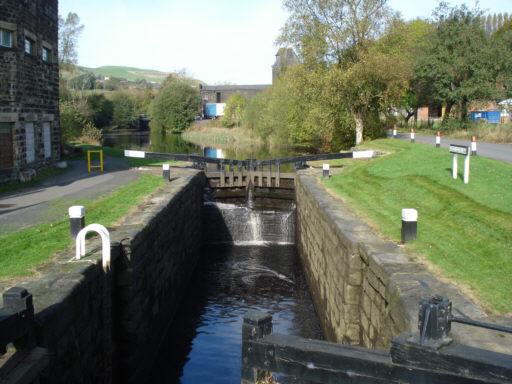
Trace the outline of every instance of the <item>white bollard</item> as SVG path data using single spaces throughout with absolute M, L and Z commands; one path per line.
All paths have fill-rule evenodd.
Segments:
M 397 134 L 397 129 L 396 125 L 394 125 L 393 130 L 393 138 L 396 138 Z
M 171 180 L 170 179 L 170 164 L 163 164 L 163 179 L 167 181 Z
M 329 178 L 329 174 L 330 166 L 329 164 L 323 164 L 323 177 L 324 179 L 328 179 Z
M 401 239 L 404 244 L 407 242 L 415 240 L 417 237 L 417 228 L 418 214 L 415 209 L 402 209 L 402 222 Z
M 83 229 L 85 226 L 85 210 L 84 206 L 71 206 L 68 210 L 69 215 L 70 219 L 70 234 L 71 238 L 75 238 L 82 228 Z
M 411 128 L 410 139 L 412 144 L 413 143 L 415 142 L 415 132 L 414 128 Z
M 476 156 L 477 154 L 477 140 L 476 136 L 472 136 L 471 149 L 471 154 L 472 156 Z
M 441 132 L 439 131 L 437 131 L 436 142 L 436 147 L 439 148 L 441 143 Z

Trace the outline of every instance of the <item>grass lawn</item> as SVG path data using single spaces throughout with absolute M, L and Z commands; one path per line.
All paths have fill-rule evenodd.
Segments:
M 375 141 L 366 145 L 371 149 L 393 153 L 371 161 L 354 160 L 345 163 L 351 165 L 325 182 L 326 186 L 344 198 L 353 209 L 360 213 L 363 218 L 387 237 L 399 241 L 401 236 L 401 208 L 414 208 L 418 210 L 418 240 L 407 244 L 406 250 L 422 256 L 442 270 L 443 275 L 449 279 L 460 282 L 468 286 L 487 310 L 495 314 L 512 314 L 512 212 L 512 165 L 480 157 L 472 157 L 469 185 L 463 183 L 463 159 L 459 155 L 459 177 L 455 180 L 451 177 L 452 155 L 445 149 L 387 139 Z
M 69 234 L 69 220 L 65 219 L 54 223 L 43 224 L 24 230 L 7 234 L 0 237 L 0 278 L 13 277 L 29 275 L 37 265 L 48 260 L 57 252 L 64 250 L 73 244 Z M 139 180 L 125 185 L 117 189 L 110 194 L 93 201 L 76 201 L 73 205 L 84 205 L 86 214 L 86 224 L 99 223 L 107 227 L 111 225 L 125 215 L 134 207 L 140 203 L 144 197 L 152 193 L 159 187 L 164 184 L 164 180 L 160 177 L 149 175 L 142 175 Z

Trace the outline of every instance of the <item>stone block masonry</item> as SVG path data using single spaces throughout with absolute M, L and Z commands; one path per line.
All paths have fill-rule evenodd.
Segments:
M 177 308 L 200 255 L 202 232 L 202 194 L 206 179 L 201 171 L 184 170 L 184 175 L 165 185 L 123 220 L 121 224 L 109 229 L 111 237 L 111 271 L 105 275 L 101 261 L 101 241 L 92 239 L 86 241 L 87 256 L 78 261 L 73 260 L 70 252 L 64 252 L 40 271 L 39 277 L 17 282 L 16 285 L 25 287 L 34 297 L 37 345 L 49 349 L 50 362 L 40 383 L 77 383 L 144 382 L 162 340 Z M 4 291 L 12 286 L 11 281 L 0 285 L 0 290 Z
M 441 294 L 453 302 L 454 313 L 464 317 L 486 319 L 486 314 L 459 292 L 454 285 L 439 281 L 416 262 L 410 260 L 406 253 L 396 244 L 378 237 L 374 231 L 345 206 L 342 200 L 331 195 L 321 183 L 320 177 L 301 170 L 296 181 L 297 218 L 297 244 L 316 310 L 319 316 L 327 340 L 371 348 L 388 349 L 392 338 L 403 332 L 417 332 L 418 306 L 421 298 Z M 491 349 L 504 353 L 512 353 L 510 335 L 501 336 L 494 332 L 472 327 L 454 324 L 452 326 L 452 335 L 458 342 L 475 347 Z M 400 221 L 400 211 L 396 218 Z
M 46 167 L 60 158 L 59 96 L 58 65 L 58 0 L 2 0 L 0 4 L 0 29 L 4 37 L 0 49 L 0 182 L 12 181 L 21 178 L 30 178 L 35 170 Z

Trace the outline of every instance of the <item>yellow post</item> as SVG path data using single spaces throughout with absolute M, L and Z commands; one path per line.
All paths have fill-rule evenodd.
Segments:
M 88 172 L 92 171 L 91 170 L 91 168 L 100 168 L 101 172 L 103 172 L 103 151 L 101 150 L 88 150 L 87 153 L 88 168 Z M 99 153 L 100 159 L 100 165 L 91 165 L 91 153 L 95 153 Z

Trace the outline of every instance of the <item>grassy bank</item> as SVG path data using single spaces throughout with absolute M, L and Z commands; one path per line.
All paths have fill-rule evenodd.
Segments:
M 224 148 L 228 147 L 233 148 L 241 148 L 261 145 L 262 143 L 260 139 L 252 135 L 250 131 L 241 127 L 239 128 L 228 128 L 222 127 L 220 120 L 212 120 L 207 122 L 196 122 L 195 124 L 182 134 L 183 139 L 199 145 Z
M 393 153 L 370 162 L 352 161 L 352 165 L 325 182 L 327 186 L 345 199 L 351 207 L 361 214 L 363 218 L 385 236 L 398 241 L 401 235 L 401 208 L 414 208 L 418 210 L 418 239 L 406 246 L 407 250 L 427 260 L 447 278 L 461 283 L 469 288 L 484 307 L 490 312 L 500 314 L 512 314 L 512 278 L 512 192 L 512 165 L 479 157 L 472 158 L 470 184 L 464 185 L 460 172 L 457 180 L 452 179 L 451 172 L 452 157 L 447 150 L 423 145 L 391 140 L 379 140 L 369 144 L 373 149 Z M 463 169 L 461 160 L 459 169 Z
M 69 237 L 69 220 L 65 219 L 57 222 L 38 225 L 25 230 L 7 234 L 0 237 L 0 278 L 14 277 L 31 274 L 35 267 L 41 263 L 49 260 L 56 252 L 63 251 L 74 243 Z M 142 175 L 140 179 L 117 189 L 110 194 L 93 201 L 76 201 L 73 205 L 81 205 L 85 207 L 87 223 L 99 223 L 107 227 L 113 224 L 142 201 L 144 197 L 152 193 L 159 187 L 164 184 L 164 180 L 160 177 L 148 175 Z

